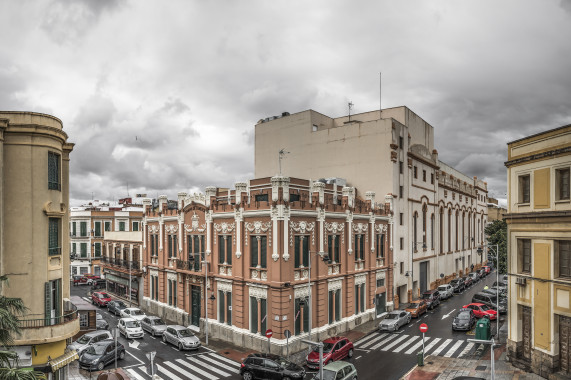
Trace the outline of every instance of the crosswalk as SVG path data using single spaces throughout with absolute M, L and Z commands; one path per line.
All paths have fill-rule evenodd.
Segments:
M 418 335 L 414 335 L 387 333 L 374 333 L 367 336 L 355 343 L 355 348 L 358 350 L 373 351 L 378 349 L 381 351 L 406 354 L 407 355 L 414 355 L 422 349 L 422 338 Z M 429 355 L 459 358 L 466 357 L 473 354 L 480 346 L 462 339 L 447 339 L 435 337 L 425 337 L 424 343 L 425 347 L 425 355 Z
M 206 353 L 202 354 L 192 355 L 185 358 L 162 362 L 157 364 L 158 376 L 163 379 L 178 380 L 218 380 L 239 374 L 239 363 L 215 353 Z M 142 365 L 125 369 L 133 380 L 147 380 L 151 378 L 147 373 L 147 367 Z

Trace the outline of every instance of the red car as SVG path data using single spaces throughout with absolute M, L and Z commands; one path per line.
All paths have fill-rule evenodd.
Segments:
M 74 286 L 87 284 L 88 278 L 85 277 L 81 275 L 74 275 L 73 278 L 73 284 Z
M 109 301 L 111 301 L 110 297 L 107 293 L 103 292 L 93 292 L 92 295 L 92 304 L 97 305 L 101 307 L 106 306 Z
M 486 274 L 489 274 L 491 271 L 491 267 L 489 266 L 483 266 L 482 268 L 484 269 Z
M 497 317 L 497 312 L 486 305 L 481 303 L 470 303 L 472 304 L 464 305 L 463 308 L 464 308 L 473 310 L 474 314 L 477 318 L 481 318 L 485 317 L 490 319 L 491 320 L 495 320 Z
M 351 358 L 353 355 L 353 343 L 344 337 L 334 337 L 326 339 L 323 343 L 323 366 L 333 361 L 342 359 L 346 357 Z M 313 369 L 319 368 L 319 349 L 317 346 L 306 358 L 306 364 L 308 368 Z

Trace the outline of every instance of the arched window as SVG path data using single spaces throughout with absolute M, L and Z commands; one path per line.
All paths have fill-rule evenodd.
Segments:
M 459 212 L 457 209 L 455 217 L 455 250 L 458 251 L 459 249 L 459 228 L 458 230 L 459 224 Z
M 443 235 L 444 229 L 443 231 L 444 217 L 444 212 L 442 207 L 440 208 L 439 217 L 439 252 L 442 253 L 444 252 L 443 243 Z
M 465 250 L 465 244 L 466 240 L 465 235 L 465 211 L 463 211 L 462 216 L 462 250 Z
M 423 246 L 426 246 L 426 242 L 427 234 L 426 235 L 427 229 L 427 208 L 426 203 L 423 207 L 422 212 L 423 234 L 422 241 L 423 242 Z
M 413 251 L 416 251 L 417 247 L 417 223 L 418 213 L 415 211 L 413 215 Z

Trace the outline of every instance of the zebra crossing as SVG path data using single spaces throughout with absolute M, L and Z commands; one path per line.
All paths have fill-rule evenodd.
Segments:
M 157 375 L 163 379 L 178 380 L 218 380 L 239 374 L 239 363 L 215 353 L 205 353 L 192 355 L 179 359 L 157 363 Z M 147 380 L 152 377 L 146 373 L 148 367 L 141 365 L 125 369 L 131 378 L 137 380 Z
M 407 355 L 415 355 L 422 347 L 422 338 L 418 335 L 414 335 L 387 333 L 374 333 L 367 336 L 355 343 L 355 348 L 367 351 L 373 351 L 378 349 L 386 352 L 401 353 Z M 447 357 L 462 358 L 473 354 L 480 346 L 462 339 L 447 339 L 427 336 L 424 341 L 425 347 L 425 355 L 430 355 Z

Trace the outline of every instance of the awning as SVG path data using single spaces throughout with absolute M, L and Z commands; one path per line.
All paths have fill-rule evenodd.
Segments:
M 49 360 L 49 363 L 52 369 L 52 373 L 72 362 L 79 359 L 79 357 L 76 351 L 74 350 L 69 350 L 59 357 L 52 359 Z

